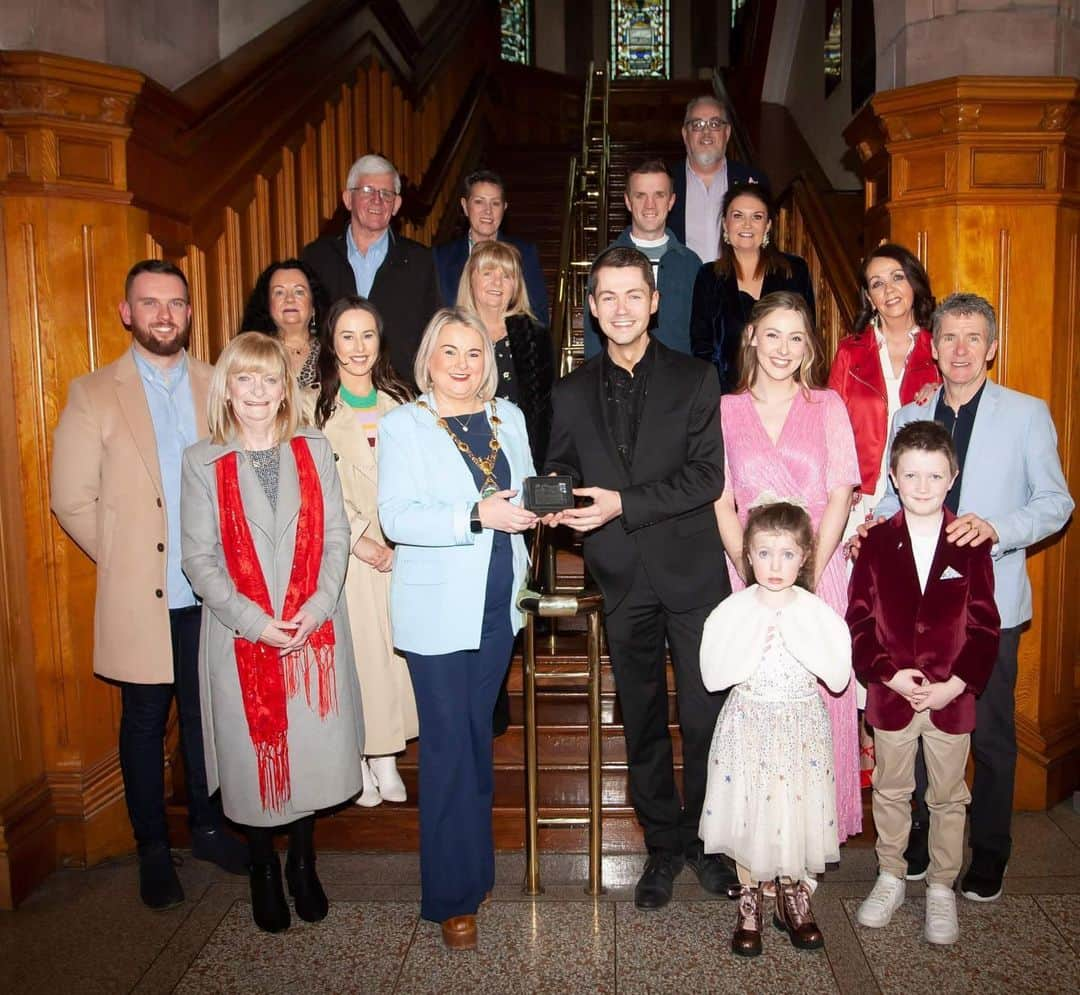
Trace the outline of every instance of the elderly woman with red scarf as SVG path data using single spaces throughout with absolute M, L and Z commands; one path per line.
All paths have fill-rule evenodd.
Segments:
M 295 381 L 279 341 L 252 331 L 237 337 L 224 348 L 212 376 L 208 404 L 209 437 L 185 450 L 182 479 L 182 566 L 203 606 L 200 646 L 200 683 L 209 791 L 221 789 L 224 814 L 247 830 L 251 855 L 250 879 L 254 922 L 264 931 L 279 932 L 291 923 L 272 837 L 276 831 L 288 831 L 289 847 L 284 875 L 299 918 L 312 922 L 325 918 L 329 904 L 315 871 L 314 814 L 360 793 L 363 734 L 360 694 L 342 593 L 351 535 L 331 448 L 322 433 L 299 424 Z

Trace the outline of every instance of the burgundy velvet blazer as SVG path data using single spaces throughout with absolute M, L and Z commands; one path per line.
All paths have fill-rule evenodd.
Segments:
M 853 670 L 867 689 L 866 721 L 871 727 L 893 732 L 907 727 L 914 713 L 907 700 L 883 684 L 901 669 L 916 668 L 935 684 L 958 675 L 968 688 L 944 709 L 929 713 L 933 725 L 945 733 L 961 734 L 973 731 L 975 724 L 975 697 L 984 690 L 997 656 L 1000 621 L 994 598 L 994 582 L 989 540 L 976 547 L 950 545 L 944 537 L 944 527 L 956 517 L 947 508 L 925 591 L 921 592 L 903 508 L 893 518 L 870 530 L 860 549 L 851 578 L 846 618 L 852 635 Z

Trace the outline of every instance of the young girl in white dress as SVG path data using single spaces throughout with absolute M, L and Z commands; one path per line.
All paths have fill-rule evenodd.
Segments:
M 851 673 L 850 636 L 842 618 L 808 590 L 813 567 L 813 533 L 809 514 L 798 505 L 764 496 L 750 509 L 742 550 L 756 583 L 724 600 L 705 621 L 700 663 L 705 686 L 711 691 L 732 688 L 717 722 L 709 759 L 707 791 L 699 830 L 706 852 L 726 854 L 736 862 L 740 889 L 732 952 L 745 957 L 761 954 L 762 882 L 776 881 L 774 925 L 787 931 L 793 945 L 803 950 L 824 946 L 810 906 L 811 889 L 805 878 L 839 859 L 832 743 L 829 718 L 816 687 L 819 679 L 834 693 L 845 689 Z

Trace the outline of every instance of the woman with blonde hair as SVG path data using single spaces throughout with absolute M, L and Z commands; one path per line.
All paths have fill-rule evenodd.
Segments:
M 534 463 L 542 466 L 550 433 L 551 417 L 551 392 L 555 374 L 554 349 L 549 329 L 540 323 L 533 312 L 524 278 L 520 253 L 514 245 L 500 241 L 482 242 L 474 248 L 463 271 L 458 289 L 457 306 L 478 314 L 493 345 L 497 370 L 496 396 L 514 402 L 524 414 Z
M 847 603 L 847 570 L 839 545 L 854 491 L 860 480 L 853 433 L 845 406 L 835 391 L 821 388 L 820 359 L 823 351 L 806 301 L 800 293 L 781 291 L 764 296 L 752 309 L 741 348 L 737 389 L 721 398 L 721 416 L 727 468 L 724 493 L 716 504 L 717 522 L 728 557 L 733 590 L 741 590 L 749 579 L 743 548 L 745 526 L 751 505 L 769 495 L 806 506 L 814 529 L 813 591 L 843 619 Z M 819 687 L 831 720 L 839 842 L 860 832 L 862 810 L 859 783 L 859 751 L 854 681 L 838 694 Z
M 281 344 L 274 338 L 252 331 L 234 338 L 223 350 L 211 380 L 208 403 L 209 437 L 186 449 L 183 462 L 181 511 L 183 568 L 203 605 L 200 647 L 200 683 L 209 791 L 221 790 L 224 813 L 247 830 L 251 854 L 250 881 L 254 922 L 263 930 L 278 933 L 291 922 L 273 842 L 274 831 L 286 829 L 290 840 L 285 875 L 299 917 L 312 922 L 325 918 L 329 905 L 315 870 L 314 813 L 345 801 L 360 792 L 363 731 L 360 697 L 342 591 L 349 551 L 350 531 L 332 451 L 323 434 L 300 423 L 296 384 Z
M 379 422 L 378 510 L 384 534 L 396 544 L 390 600 L 394 644 L 407 658 L 419 715 L 419 791 L 422 918 L 441 923 L 443 940 L 450 947 L 476 946 L 476 910 L 494 884 L 492 711 L 522 619 L 514 598 L 525 579 L 528 557 L 522 533 L 538 520 L 515 501 L 523 479 L 534 474 L 524 417 L 515 405 L 497 398 L 494 350 L 483 324 L 472 311 L 441 308 L 427 326 L 413 368 L 422 396 L 387 413 Z

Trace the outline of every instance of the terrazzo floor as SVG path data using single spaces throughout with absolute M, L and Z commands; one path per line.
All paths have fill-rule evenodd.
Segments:
M 665 909 L 648 915 L 634 910 L 631 892 L 642 863 L 640 855 L 604 859 L 605 895 L 595 901 L 583 892 L 586 862 L 582 855 L 547 855 L 541 863 L 545 894 L 534 900 L 522 895 L 523 854 L 499 854 L 494 899 L 479 915 L 480 941 L 476 951 L 448 951 L 441 943 L 438 926 L 419 919 L 419 872 L 415 854 L 322 854 L 318 866 L 333 906 L 325 923 L 297 924 L 279 936 L 260 933 L 251 922 L 246 882 L 187 856 L 179 872 L 188 900 L 180 909 L 151 913 L 139 903 L 133 858 L 88 870 L 55 873 L 17 912 L 0 914 L 0 993 L 30 993 L 290 993 L 631 993 L 768 992 L 772 995 L 815 995 L 819 993 L 1080 993 L 1080 817 L 1067 802 L 1048 813 L 1018 814 L 1014 821 L 1014 851 L 1002 901 L 983 905 L 958 899 L 962 940 L 953 948 L 933 948 L 921 938 L 924 886 L 910 885 L 906 902 L 883 931 L 856 926 L 854 912 L 875 878 L 873 850 L 847 846 L 840 867 L 826 874 L 813 903 L 828 944 L 823 952 L 798 952 L 778 930 L 766 929 L 764 956 L 745 962 L 728 952 L 735 905 L 705 894 L 688 870 L 677 881 L 675 900 Z

